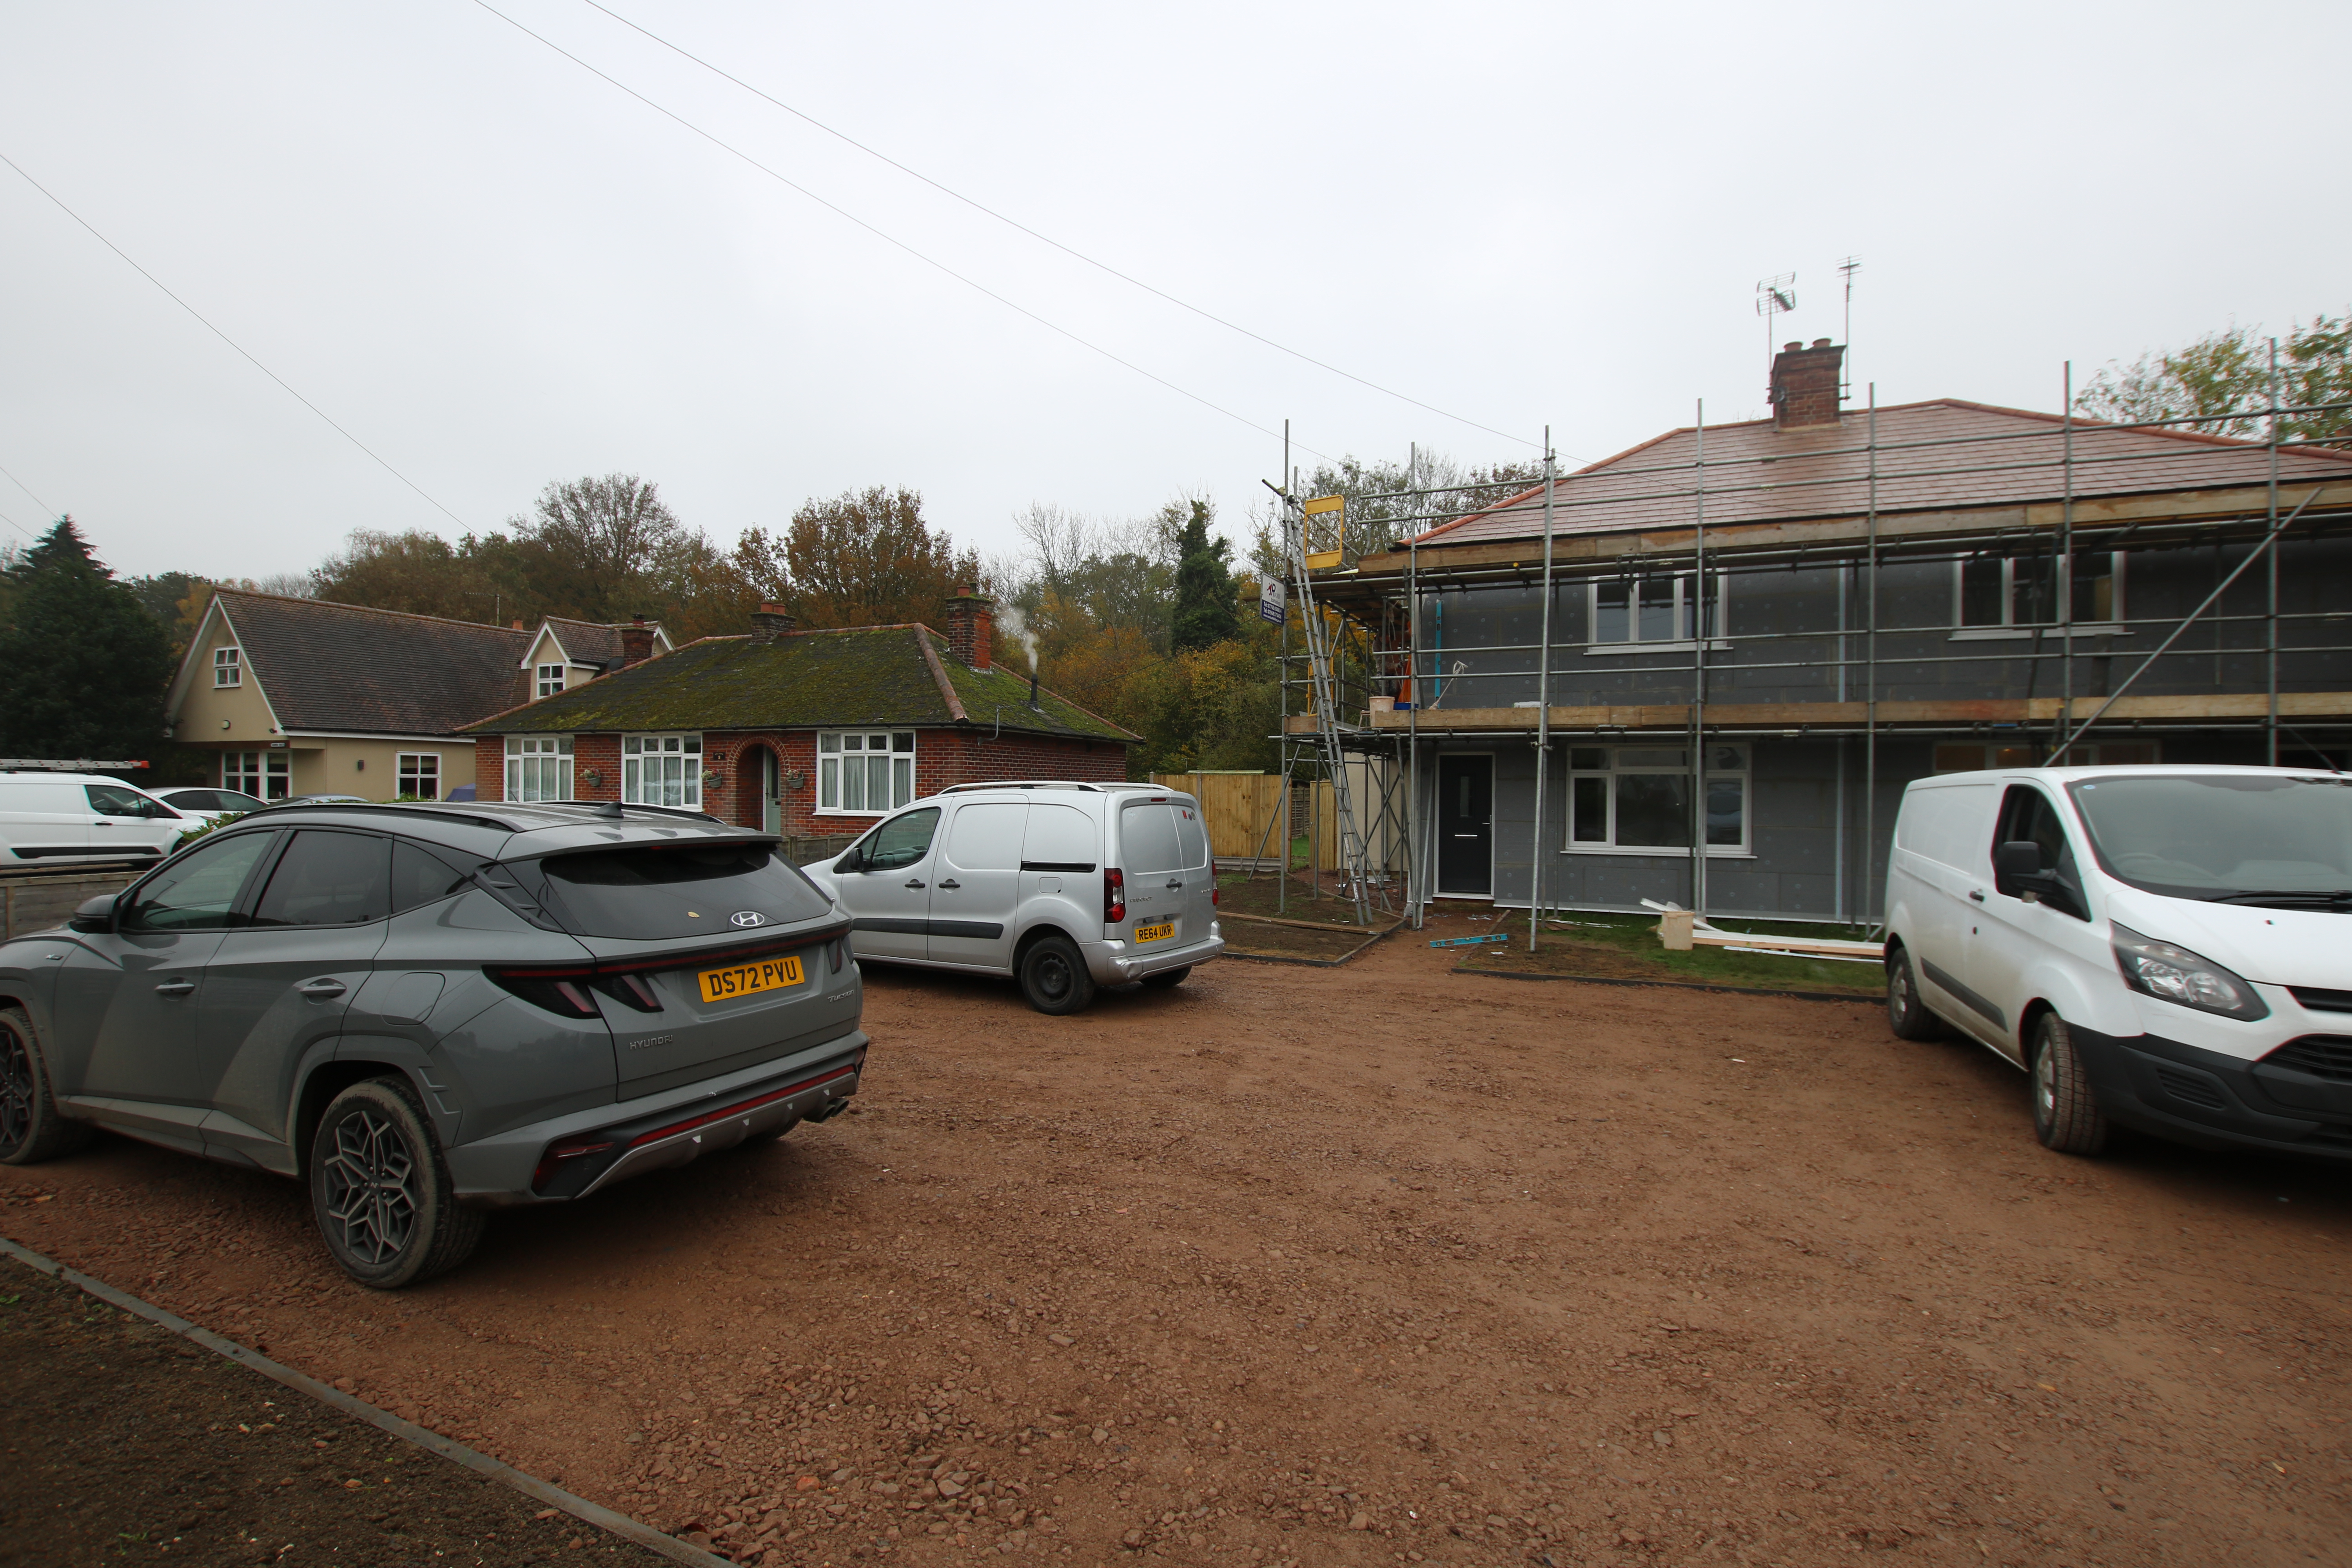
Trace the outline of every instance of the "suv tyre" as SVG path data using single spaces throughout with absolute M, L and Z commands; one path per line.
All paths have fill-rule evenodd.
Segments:
M 2107 1138 L 2107 1123 L 2065 1024 L 2054 1012 L 2044 1012 L 2037 1022 L 2030 1064 L 2035 1130 L 2040 1142 L 2052 1151 L 2092 1157 L 2103 1152 Z
M 1075 944 L 1060 935 L 1046 935 L 1036 942 L 1021 955 L 1018 975 L 1024 996 L 1037 1011 L 1052 1016 L 1066 1016 L 1081 1011 L 1091 1002 L 1097 986 L 1082 955 Z
M 74 1152 L 89 1142 L 91 1129 L 61 1116 L 52 1097 L 47 1068 L 37 1036 L 27 1014 L 19 1007 L 0 1008 L 0 1163 L 16 1164 L 33 1163 Z
M 1890 1030 L 1898 1038 L 1914 1041 L 1927 1041 L 1941 1037 L 1944 1032 L 1941 1021 L 1923 1004 L 1907 949 L 1896 948 L 1885 960 L 1886 1007 Z
M 431 1278 L 462 1263 L 479 1241 L 486 1223 L 479 1213 L 458 1205 L 441 1146 L 405 1080 L 382 1077 L 350 1086 L 331 1102 L 313 1138 L 310 1175 L 315 1217 L 331 1253 L 350 1278 L 375 1289 L 394 1289 Z

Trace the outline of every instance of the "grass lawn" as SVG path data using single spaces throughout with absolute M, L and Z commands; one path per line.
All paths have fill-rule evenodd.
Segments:
M 1865 996 L 1884 995 L 1883 971 L 1874 964 L 1814 959 L 1771 957 L 1702 947 L 1685 952 L 1668 952 L 1657 942 L 1655 917 L 1571 911 L 1542 925 L 1537 952 L 1528 953 L 1526 911 L 1508 911 L 1498 928 L 1511 933 L 1511 943 L 1464 950 L 1463 967 L 1536 973 L 1682 982 L 1770 990 L 1832 992 Z M 1767 946 L 1771 934 L 1864 939 L 1865 928 L 1729 919 L 1723 923 L 1734 931 L 1757 933 Z

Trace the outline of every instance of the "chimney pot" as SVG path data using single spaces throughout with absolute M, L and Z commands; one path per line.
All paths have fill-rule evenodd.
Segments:
M 1803 345 L 1801 341 L 1791 341 L 1784 343 L 1784 352 L 1801 352 Z
M 978 592 L 975 584 L 956 584 L 945 607 L 946 632 L 951 652 L 961 662 L 975 670 L 984 672 L 992 668 L 993 627 L 993 599 Z
M 1773 361 L 1768 399 L 1773 410 L 1776 429 L 1836 425 L 1840 417 L 1843 346 L 1818 339 L 1810 349 L 1792 342 Z
M 796 626 L 796 619 L 782 605 L 772 602 L 762 602 L 751 616 L 753 641 L 761 643 L 772 643 L 792 633 Z
M 510 629 L 520 630 L 525 629 L 525 622 L 519 617 L 511 621 Z

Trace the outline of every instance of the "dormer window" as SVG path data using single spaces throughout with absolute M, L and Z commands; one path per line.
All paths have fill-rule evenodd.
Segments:
M 224 647 L 214 649 L 213 659 L 214 684 L 216 689 L 241 687 L 241 650 L 235 647 Z
M 535 700 L 558 694 L 565 689 L 565 667 L 561 664 L 543 664 L 536 667 L 535 689 Z

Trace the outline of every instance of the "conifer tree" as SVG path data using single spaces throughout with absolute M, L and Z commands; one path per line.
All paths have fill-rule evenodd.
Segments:
M 1207 530 L 1211 516 L 1207 502 L 1194 500 L 1179 537 L 1175 597 L 1171 624 L 1171 647 L 1177 652 L 1205 648 L 1234 638 L 1240 630 L 1235 592 L 1228 568 L 1230 547 L 1226 541 L 1211 539 Z
M 164 700 L 173 668 L 168 635 L 134 592 L 96 557 L 68 515 L 7 568 L 6 623 L 0 626 L 0 755 L 43 758 L 147 758 L 162 748 Z

